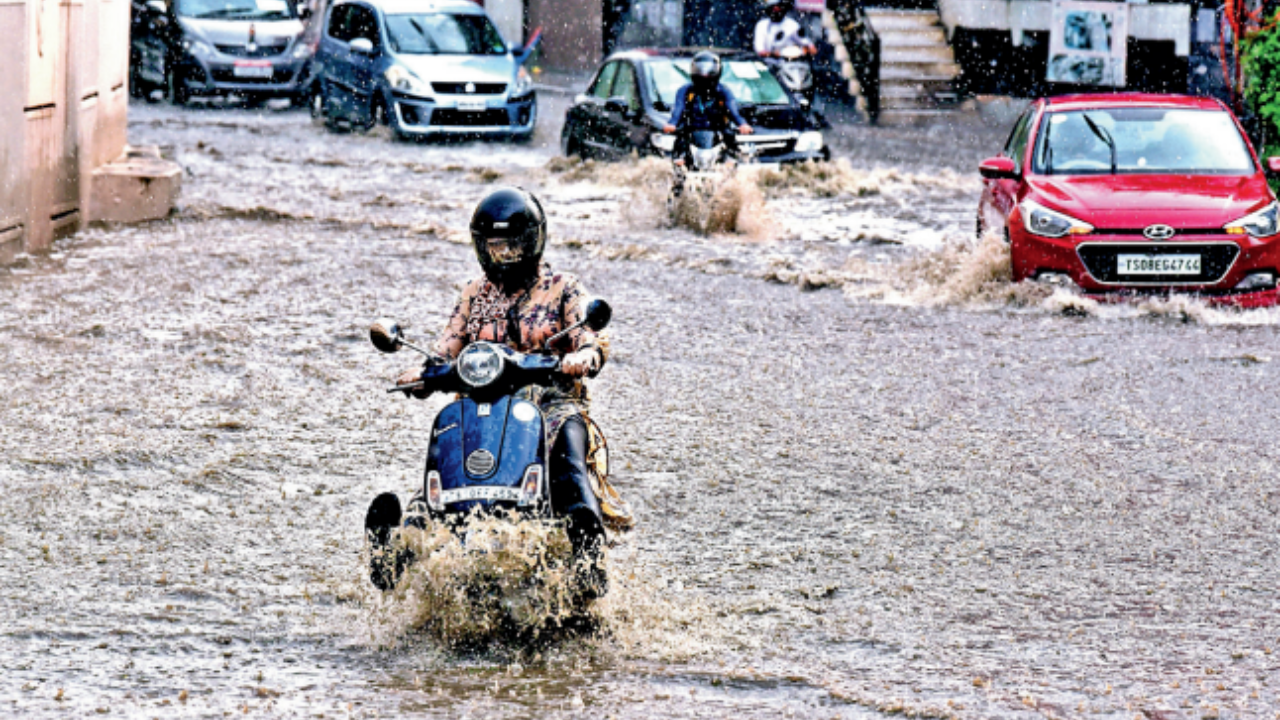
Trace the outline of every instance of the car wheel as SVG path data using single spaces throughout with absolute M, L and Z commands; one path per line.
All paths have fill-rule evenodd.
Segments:
M 329 94 L 327 84 L 321 82 L 319 91 L 317 94 L 319 99 L 317 111 L 318 115 L 326 129 L 332 132 L 342 132 L 344 128 L 340 121 L 334 117 L 334 104 Z
M 580 159 L 587 159 L 587 155 L 583 145 L 572 130 L 572 126 L 566 126 L 562 136 L 562 151 L 566 158 L 576 156 Z
M 312 87 L 306 97 L 306 101 L 311 119 L 323 119 L 325 108 L 325 100 L 319 83 L 317 81 Z
M 374 97 L 372 98 L 366 121 L 361 125 L 361 130 L 367 132 L 374 130 L 380 126 L 384 126 L 388 124 L 388 114 L 386 104 L 380 93 L 375 93 Z
M 176 67 L 172 67 L 166 75 L 167 81 L 167 92 L 169 101 L 172 105 L 180 107 L 187 105 L 190 99 L 190 93 L 181 74 L 181 71 Z

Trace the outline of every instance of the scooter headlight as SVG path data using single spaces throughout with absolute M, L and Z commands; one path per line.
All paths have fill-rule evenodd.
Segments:
M 443 512 L 444 508 L 442 485 L 440 475 L 438 471 L 432 470 L 427 473 L 426 486 L 426 497 L 429 508 L 439 512 Z
M 481 388 L 494 382 L 501 375 L 504 368 L 503 359 L 496 349 L 489 343 L 475 343 L 463 350 L 458 359 L 457 364 L 458 373 L 463 382 L 474 388 Z
M 541 493 L 543 473 L 542 466 L 534 464 L 528 467 L 521 485 L 521 491 L 519 503 L 519 507 L 530 507 L 536 504 L 540 497 Z
M 708 169 L 718 161 L 720 156 L 720 149 L 718 147 L 705 149 L 697 148 L 692 148 L 691 151 L 695 166 L 699 169 Z

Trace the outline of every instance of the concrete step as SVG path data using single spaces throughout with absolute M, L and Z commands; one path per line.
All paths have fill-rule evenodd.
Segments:
M 881 45 L 881 59 L 883 63 L 895 63 L 906 64 L 910 63 L 923 64 L 939 63 L 946 64 L 954 64 L 954 54 L 949 46 L 887 46 Z
M 939 16 L 935 11 L 901 11 L 867 10 L 867 15 L 873 28 L 876 32 L 896 30 L 912 30 L 925 29 L 940 25 Z
M 927 47 L 948 46 L 944 32 L 940 27 L 926 30 L 916 31 L 892 31 L 879 34 L 880 42 L 882 49 L 886 47 Z
M 880 77 L 882 84 L 895 81 L 900 81 L 907 83 L 950 82 L 961 73 L 959 66 L 953 63 L 949 65 L 943 64 L 925 66 L 924 68 L 912 64 L 898 65 L 882 63 L 880 70 Z

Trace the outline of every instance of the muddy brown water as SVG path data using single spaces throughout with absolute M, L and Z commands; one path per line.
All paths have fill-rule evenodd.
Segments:
M 7 716 L 256 717 L 865 717 L 897 712 L 930 717 L 1274 717 L 1280 708 L 1276 359 L 1280 348 L 1274 312 L 1222 313 L 1183 298 L 1105 309 L 1001 281 L 1000 252 L 963 244 L 977 186 L 951 165 L 894 167 L 894 158 L 857 155 L 837 189 L 763 189 L 771 230 L 755 237 L 700 237 L 653 217 L 653 168 L 549 168 L 553 123 L 534 146 L 394 144 L 383 136 L 329 135 L 299 114 L 131 107 L 131 141 L 162 144 L 190 170 L 179 214 L 143 227 L 92 229 L 0 275 L 0 488 L 0 707 Z M 374 493 L 417 483 L 428 424 L 440 401 L 412 403 L 382 391 L 406 359 L 378 355 L 366 341 L 366 323 L 379 314 L 401 318 L 419 338 L 434 333 L 475 264 L 463 234 L 468 207 L 495 181 L 535 187 L 551 207 L 554 239 L 548 260 L 615 304 L 615 358 L 594 386 L 596 415 L 610 437 L 617 485 L 635 504 L 641 525 L 612 555 L 616 591 L 599 609 L 599 627 L 520 647 L 498 637 L 489 647 L 450 648 L 397 624 L 405 611 L 369 592 L 359 560 L 362 511 Z

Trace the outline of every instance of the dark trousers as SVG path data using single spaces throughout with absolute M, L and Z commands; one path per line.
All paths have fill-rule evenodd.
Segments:
M 566 420 L 561 427 L 552 447 L 549 466 L 551 504 L 554 515 L 567 519 L 567 533 L 576 553 L 597 552 L 604 533 L 599 503 L 590 484 L 586 462 L 588 435 L 583 419 L 575 416 Z

